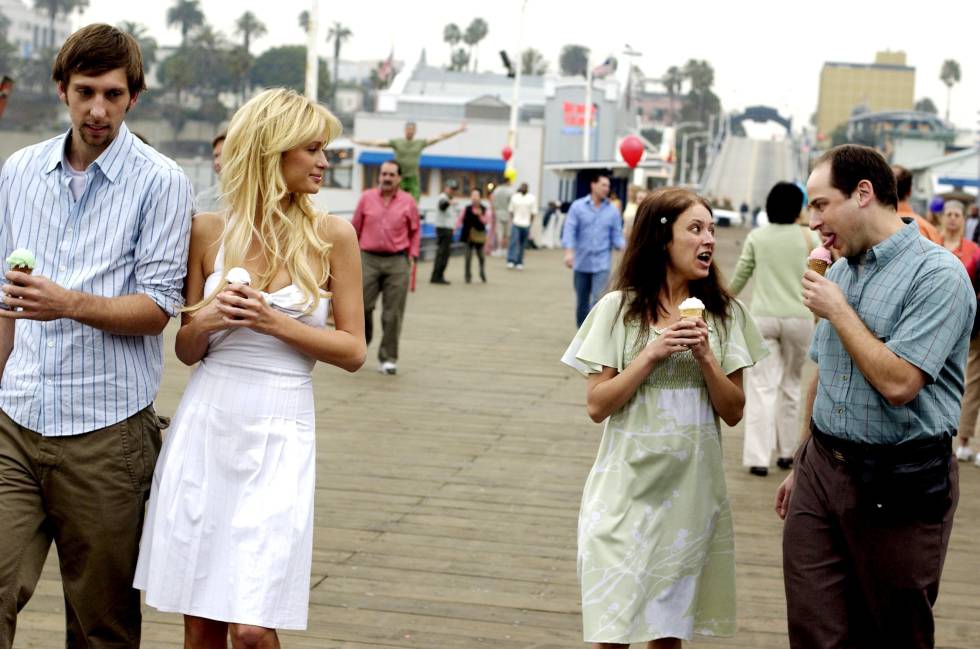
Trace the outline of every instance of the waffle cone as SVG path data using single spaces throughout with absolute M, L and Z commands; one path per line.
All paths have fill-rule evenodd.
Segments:
M 817 273 L 822 276 L 824 275 L 828 267 L 827 261 L 816 259 L 809 259 L 807 263 L 808 269 L 813 271 Z
M 25 266 L 13 266 L 10 270 L 24 273 L 29 275 L 32 274 L 33 269 L 29 267 Z
M 681 309 L 680 314 L 682 318 L 703 318 L 703 309 L 698 309 Z

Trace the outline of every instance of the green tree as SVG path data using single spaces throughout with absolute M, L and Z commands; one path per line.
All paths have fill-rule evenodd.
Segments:
M 953 86 L 961 81 L 961 71 L 958 62 L 952 59 L 948 59 L 943 62 L 940 74 L 940 79 L 947 87 L 947 103 L 945 119 L 948 123 L 950 119 L 951 90 Z
M 253 12 L 246 10 L 235 22 L 235 33 L 242 38 L 241 51 L 235 53 L 236 65 L 240 73 L 240 84 L 243 103 L 249 92 L 248 71 L 252 58 L 249 50 L 253 39 L 259 38 L 267 33 L 266 25 L 257 18 Z
M 267 32 L 266 24 L 257 19 L 254 13 L 250 11 L 246 11 L 235 21 L 235 33 L 242 37 L 242 46 L 246 54 L 250 54 L 250 46 L 253 39 L 263 37 Z
M 468 68 L 470 57 L 466 49 L 459 47 L 452 55 L 451 62 L 449 68 L 452 71 L 463 71 Z
M 292 88 L 301 93 L 305 91 L 306 47 L 301 45 L 287 45 L 268 49 L 257 57 L 251 68 L 250 77 L 252 83 L 261 87 L 272 87 L 283 86 Z M 327 96 L 329 92 L 330 79 L 325 60 L 320 57 L 318 68 L 318 96 Z
M 0 12 L 0 78 L 4 75 L 14 77 L 14 65 L 16 61 L 16 47 L 8 41 L 8 30 L 11 22 Z
M 444 27 L 443 34 L 443 41 L 449 44 L 450 52 L 450 67 L 452 67 L 452 61 L 454 57 L 456 47 L 463 37 L 461 30 L 455 23 L 449 23 Z
M 831 143 L 831 147 L 835 147 L 840 145 L 849 143 L 849 140 L 847 130 L 847 123 L 845 122 L 836 126 L 830 135 Z
M 469 53 L 472 60 L 474 72 L 478 71 L 478 44 L 488 35 L 488 23 L 483 19 L 478 17 L 473 19 L 463 35 L 463 41 L 469 48 Z
M 122 21 L 117 26 L 119 29 L 131 35 L 136 40 L 139 45 L 143 62 L 144 71 L 148 71 L 157 63 L 157 57 L 158 43 L 149 33 L 148 29 L 142 24 L 130 21 Z
M 925 97 L 918 100 L 915 104 L 914 109 L 917 111 L 929 113 L 934 115 L 938 114 L 938 109 L 930 97 Z
M 670 66 L 660 81 L 667 91 L 670 105 L 669 110 L 670 124 L 676 123 L 676 96 L 680 93 L 684 77 L 683 71 L 676 66 Z
M 308 10 L 302 10 L 298 16 L 298 23 L 304 35 L 307 35 L 309 31 L 311 26 L 310 19 L 310 14 Z
M 46 13 L 49 19 L 49 24 L 48 43 L 45 45 L 52 50 L 57 46 L 54 40 L 55 25 L 58 15 L 67 15 L 76 10 L 80 12 L 85 10 L 89 4 L 89 0 L 34 0 L 34 8 L 38 11 Z
M 339 80 L 339 65 L 341 48 L 344 41 L 348 40 L 353 34 L 351 30 L 340 23 L 335 21 L 330 28 L 327 38 L 328 42 L 333 41 L 333 77 L 334 82 L 331 86 L 330 102 L 331 106 L 336 107 L 336 91 Z
M 700 121 L 703 125 L 707 125 L 709 115 L 716 114 L 720 111 L 720 101 L 711 89 L 714 81 L 714 73 L 713 68 L 707 61 L 691 59 L 683 67 L 683 75 L 689 81 L 690 87 L 688 94 L 682 107 L 682 117 L 686 120 Z
M 200 7 L 198 0 L 175 0 L 174 4 L 167 11 L 166 16 L 166 20 L 168 27 L 179 27 L 181 33 L 183 46 L 187 44 L 188 35 L 194 28 L 204 25 L 205 17 Z
M 586 76 L 588 69 L 590 50 L 585 46 L 573 44 L 563 46 L 560 54 L 559 65 L 562 74 L 566 76 Z
M 521 55 L 521 64 L 522 74 L 529 75 L 543 75 L 547 73 L 549 65 L 541 52 L 533 48 L 528 48 L 523 51 Z

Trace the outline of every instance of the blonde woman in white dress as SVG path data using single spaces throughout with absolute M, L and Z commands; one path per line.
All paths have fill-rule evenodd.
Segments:
M 276 630 L 306 628 L 312 546 L 315 473 L 315 428 L 311 370 L 318 360 L 352 372 L 361 367 L 366 353 L 359 253 L 354 229 L 343 219 L 315 212 L 309 195 L 318 193 L 327 164 L 323 147 L 340 133 L 340 123 L 324 108 L 287 89 L 265 91 L 244 105 L 233 117 L 223 151 L 221 212 L 198 214 L 193 224 L 185 289 L 187 304 L 175 348 L 181 362 L 197 365 L 171 424 L 154 477 L 135 581 L 150 607 L 184 614 L 185 648 L 226 648 L 230 637 L 232 647 L 279 648 Z M 332 302 L 335 329 L 326 328 L 328 302 Z

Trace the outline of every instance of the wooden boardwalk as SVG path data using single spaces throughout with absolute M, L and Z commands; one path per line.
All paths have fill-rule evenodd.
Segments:
M 584 407 L 584 380 L 557 361 L 574 332 L 572 280 L 557 251 L 528 251 L 526 271 L 506 270 L 501 259 L 488 259 L 489 284 L 462 282 L 462 259 L 453 257 L 448 270 L 451 287 L 428 285 L 429 264 L 420 265 L 418 292 L 410 296 L 397 377 L 378 375 L 375 343 L 364 368 L 354 376 L 322 365 L 315 372 L 318 409 L 318 481 L 310 624 L 307 632 L 283 634 L 283 646 L 328 649 L 472 649 L 550 649 L 582 647 L 575 559 L 575 531 L 581 490 L 598 445 L 601 427 L 588 421 Z M 780 476 L 778 469 L 765 479 L 751 477 L 740 467 L 741 427 L 725 430 L 725 456 L 736 526 L 739 632 L 731 639 L 696 639 L 692 647 L 787 648 L 780 552 L 781 525 L 771 507 Z M 963 465 L 960 504 L 938 606 L 938 645 L 950 649 L 977 649 L 980 640 L 980 469 Z M 33 599 L 20 617 L 15 648 L 52 649 L 64 646 L 63 599 L 53 553 Z M 169 649 L 183 643 L 180 617 L 146 611 L 143 647 Z M 189 372 L 172 355 L 173 326 L 168 331 L 166 376 L 157 405 L 162 414 L 172 414 Z M 720 230 L 719 263 L 730 272 L 743 230 Z

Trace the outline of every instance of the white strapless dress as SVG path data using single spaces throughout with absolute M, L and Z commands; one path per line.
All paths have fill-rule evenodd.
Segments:
M 133 586 L 146 592 L 146 603 L 159 610 L 223 621 L 281 629 L 306 629 L 307 621 L 312 547 L 315 477 L 315 418 L 311 374 L 315 361 L 275 338 L 246 329 L 221 331 L 211 336 L 207 355 L 195 368 L 167 433 L 154 475 Z M 325 327 L 328 303 L 324 297 L 312 315 L 302 315 L 308 303 L 296 285 L 265 295 L 268 302 L 289 315 L 316 327 Z M 220 267 L 206 281 L 204 294 L 208 296 L 220 280 Z

